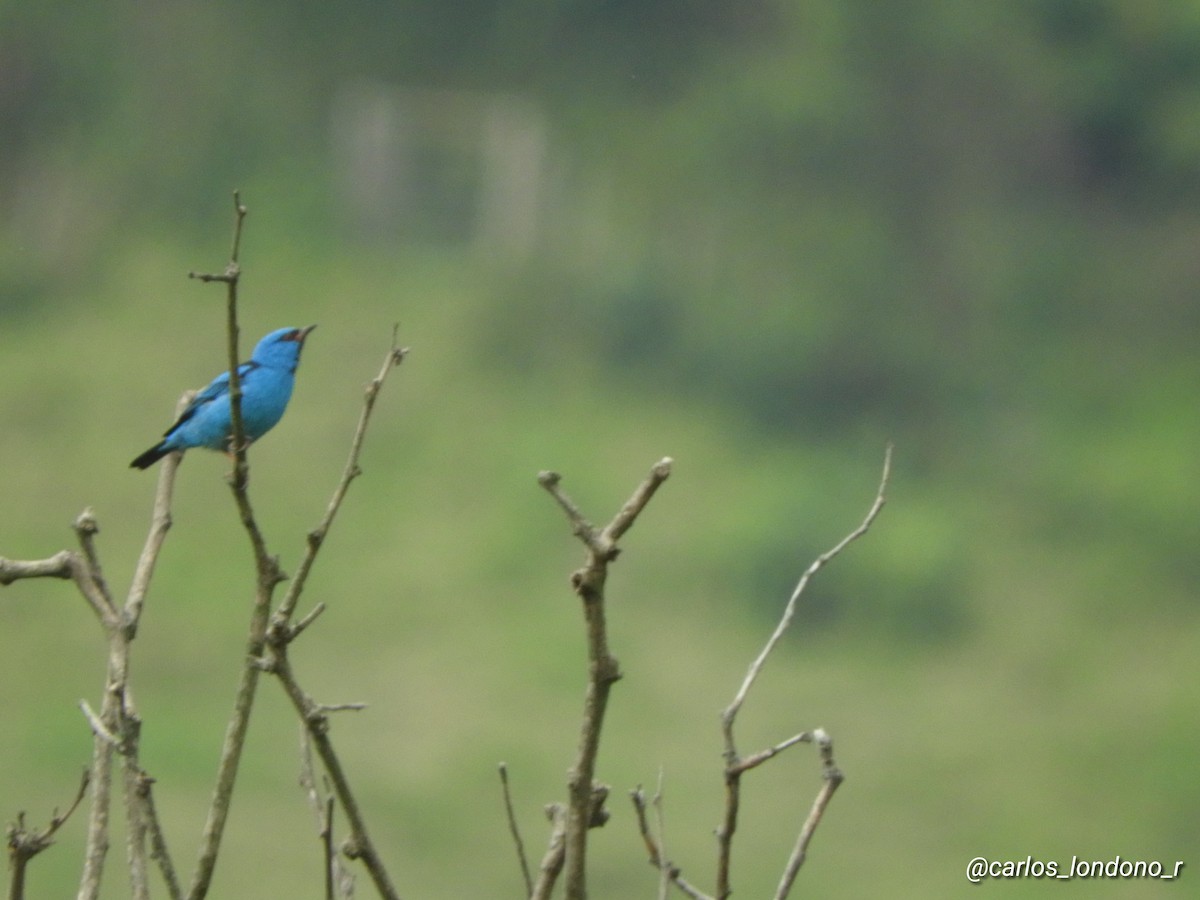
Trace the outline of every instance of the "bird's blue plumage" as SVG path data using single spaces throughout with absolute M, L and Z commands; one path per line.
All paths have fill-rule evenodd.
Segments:
M 245 437 L 248 443 L 258 439 L 279 422 L 289 402 L 304 340 L 315 325 L 304 328 L 284 328 L 271 332 L 258 343 L 249 361 L 237 367 L 242 394 L 240 406 Z M 145 469 L 170 452 L 199 447 L 228 451 L 232 449 L 232 421 L 229 390 L 230 372 L 224 371 L 193 399 L 159 443 L 132 461 L 131 467 Z

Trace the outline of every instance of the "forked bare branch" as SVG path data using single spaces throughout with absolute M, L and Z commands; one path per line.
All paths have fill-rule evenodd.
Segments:
M 583 900 L 586 896 L 586 858 L 588 830 L 603 825 L 609 815 L 603 805 L 609 789 L 595 781 L 595 770 L 602 728 L 611 687 L 621 676 L 619 665 L 608 649 L 604 588 L 609 564 L 620 553 L 616 542 L 630 528 L 671 471 L 672 461 L 668 456 L 657 463 L 605 528 L 597 532 L 561 488 L 561 477 L 555 472 L 542 472 L 537 479 L 565 512 L 575 534 L 587 548 L 585 565 L 571 575 L 571 585 L 582 601 L 587 634 L 588 652 L 588 676 L 578 753 L 568 775 L 569 798 L 564 817 L 555 816 L 550 844 L 533 897 L 549 896 L 561 868 L 565 866 L 565 889 L 567 900 Z M 556 855 L 561 845 L 562 859 Z
M 884 506 L 891 468 L 892 446 L 886 448 L 881 479 L 873 502 L 861 523 L 832 548 L 819 556 L 803 573 L 789 598 L 779 622 L 761 651 L 752 663 L 733 700 L 721 715 L 724 744 L 726 802 L 722 823 L 718 829 L 717 900 L 726 900 L 732 892 L 731 881 L 732 844 L 739 817 L 741 776 L 797 743 L 812 742 L 817 744 L 821 756 L 823 784 L 787 865 L 776 896 L 777 900 L 785 899 L 805 858 L 808 845 L 830 799 L 844 777 L 833 763 L 831 738 L 821 729 L 800 733 L 768 749 L 744 758 L 739 756 L 735 743 L 734 728 L 737 716 L 767 661 L 792 621 L 800 598 L 812 577 L 854 541 L 865 534 Z

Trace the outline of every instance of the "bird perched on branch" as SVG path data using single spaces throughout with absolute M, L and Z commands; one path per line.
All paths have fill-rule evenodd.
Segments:
M 287 407 L 293 389 L 294 377 L 305 339 L 316 326 L 302 328 L 282 328 L 268 334 L 256 345 L 250 360 L 237 367 L 242 396 L 240 406 L 244 435 L 247 445 L 261 437 L 279 422 Z M 163 439 L 131 462 L 133 468 L 146 469 L 168 453 L 200 447 L 233 452 L 233 430 L 229 386 L 230 372 L 224 371 L 193 399 L 177 420 L 164 434 Z

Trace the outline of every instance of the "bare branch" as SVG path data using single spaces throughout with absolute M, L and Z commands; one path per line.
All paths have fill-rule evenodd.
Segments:
M 326 896 L 327 900 L 336 900 L 336 881 L 334 873 L 338 858 L 334 848 L 332 819 L 334 810 L 334 798 L 330 795 L 326 800 L 320 825 L 319 832 L 322 842 L 325 864 L 325 874 Z
M 802 575 L 787 603 L 781 619 L 761 652 L 751 665 L 743 682 L 733 700 L 722 715 L 726 736 L 726 753 L 733 753 L 732 726 L 737 714 L 770 655 L 792 621 L 799 599 L 812 577 L 851 543 L 866 533 L 886 502 L 886 491 L 890 475 L 892 447 L 889 443 L 886 449 L 881 481 L 872 505 L 862 523 L 831 549 L 817 558 Z
M 885 504 L 891 465 L 892 447 L 889 443 L 886 449 L 880 483 L 873 502 L 862 522 L 835 546 L 817 558 L 801 576 L 786 605 L 780 620 L 760 654 L 755 658 L 733 700 L 721 715 L 724 742 L 726 801 L 723 819 L 718 831 L 717 900 L 726 900 L 732 892 L 730 877 L 733 837 L 738 824 L 741 775 L 797 743 L 815 741 L 821 748 L 824 784 L 791 858 L 777 897 L 785 897 L 805 856 L 807 846 L 833 792 L 843 779 L 842 773 L 832 765 L 831 743 L 824 731 L 804 732 L 753 756 L 742 759 L 737 752 L 734 735 L 736 717 L 769 657 L 792 621 L 800 597 L 813 576 L 855 540 L 865 534 Z
M 247 211 L 236 190 L 234 194 L 235 222 L 230 261 L 223 276 L 191 276 L 205 282 L 223 282 L 227 289 L 227 323 L 231 417 L 233 441 L 234 467 L 229 481 L 242 524 L 250 541 L 254 556 L 257 576 L 244 664 L 224 742 L 213 796 L 203 833 L 199 859 L 188 893 L 189 900 L 200 900 L 208 891 L 224 831 L 261 669 L 255 662 L 261 658 L 265 644 L 271 601 L 275 587 L 284 577 L 276 558 L 269 554 L 265 540 L 255 518 L 248 492 L 248 469 L 245 435 L 240 406 L 242 394 L 239 375 L 237 303 L 240 266 L 238 259 L 243 224 Z
M 22 561 L 0 557 L 0 585 L 8 586 L 20 579 L 50 577 L 64 579 L 73 579 L 72 557 L 75 555 L 70 550 L 62 550 L 53 556 L 42 560 Z
M 323 799 L 317 785 L 312 756 L 312 745 L 306 728 L 302 726 L 300 732 L 301 753 L 299 783 L 304 790 L 317 822 L 318 835 L 321 841 L 324 861 L 326 900 L 351 896 L 353 891 L 353 876 L 343 865 L 334 848 L 333 821 L 335 798 L 329 795 Z
M 388 898 L 399 896 L 374 846 L 328 733 L 328 711 L 362 709 L 365 704 L 353 703 L 322 706 L 311 699 L 296 682 L 287 654 L 287 648 L 326 608 L 320 603 L 294 627 L 289 624 L 319 550 L 345 497 L 350 482 L 361 473 L 358 462 L 375 402 L 389 372 L 403 361 L 408 350 L 397 345 L 398 327 L 393 329 L 391 345 L 379 372 L 366 388 L 362 410 L 343 473 L 321 522 L 308 536 L 306 552 L 283 600 L 266 625 L 262 643 L 251 648 L 253 664 L 247 667 L 257 672 L 268 671 L 277 676 L 296 709 L 332 783 L 333 789 L 349 820 L 351 835 L 344 850 L 349 858 L 362 858 L 379 893 Z M 263 649 L 270 651 L 264 658 Z
M 317 704 L 316 708 L 322 713 L 350 711 L 361 711 L 367 709 L 368 704 L 361 702 L 345 702 L 334 704 Z
M 155 780 L 145 772 L 140 770 L 136 774 L 135 788 L 137 795 L 141 802 L 141 812 L 146 830 L 151 842 L 151 859 L 157 863 L 172 900 L 181 900 L 182 890 L 165 839 L 153 799 L 152 786 Z
M 776 745 L 751 756 L 741 758 L 735 766 L 731 767 L 734 772 L 742 773 L 756 767 L 774 757 L 785 750 L 799 743 L 813 742 L 815 732 L 802 732 Z
M 350 836 L 342 847 L 348 858 L 362 860 L 380 896 L 388 900 L 399 900 L 399 896 L 371 839 L 359 806 L 329 735 L 328 716 L 297 682 L 288 660 L 286 639 L 274 632 L 275 638 L 271 643 L 272 661 L 271 671 L 276 675 L 297 712 L 330 780 L 332 788 L 346 815 L 350 828 Z
M 120 749 L 121 741 L 119 737 L 112 733 L 101 719 L 91 708 L 86 700 L 80 700 L 80 708 L 92 731 L 95 736 L 115 749 Z
M 248 476 L 244 425 L 241 410 L 242 391 L 239 372 L 240 358 L 238 350 L 239 330 L 237 316 L 238 288 L 241 273 L 239 257 L 244 221 L 248 211 L 241 201 L 240 194 L 236 189 L 233 194 L 235 221 L 229 263 L 221 274 L 201 274 L 190 272 L 189 277 L 205 283 L 219 282 L 226 285 L 227 299 L 227 346 L 229 362 L 229 389 L 231 420 L 232 450 L 235 460 L 231 481 L 235 494 L 239 495 L 239 508 L 243 514 L 243 521 L 249 531 L 252 527 L 248 519 L 253 520 L 247 507 L 243 507 L 242 501 Z M 256 556 L 262 547 L 256 543 Z
M 92 796 L 84 856 L 84 863 L 77 897 L 81 900 L 93 900 L 98 897 L 104 862 L 109 848 L 108 828 L 111 796 L 111 779 L 114 744 L 98 736 L 93 742 L 93 754 L 90 771 Z
M 245 659 L 235 699 L 234 710 L 226 730 L 215 787 L 202 837 L 201 848 L 196 870 L 187 895 L 190 900 L 199 900 L 206 895 L 214 869 L 228 815 L 241 754 L 243 749 L 261 668 L 254 663 L 261 657 L 265 638 L 271 593 L 270 589 L 260 577 L 253 609 Z
M 648 820 L 645 796 L 640 787 L 630 792 L 637 818 L 640 832 L 648 854 L 650 864 L 660 872 L 660 877 L 667 879 L 683 893 L 694 900 L 713 900 L 681 876 L 681 870 L 666 858 L 651 831 Z M 656 805 L 662 790 L 655 797 Z
M 65 550 L 45 560 L 25 561 L 0 558 L 0 586 L 25 578 L 54 577 L 73 580 L 105 628 L 109 650 L 103 700 L 97 713 L 85 701 L 80 704 L 94 736 L 90 780 L 92 799 L 85 856 L 78 895 L 81 900 L 98 898 L 108 844 L 114 751 L 122 756 L 131 890 L 134 897 L 149 898 L 147 852 L 159 864 L 171 898 L 183 897 L 156 813 L 150 787 L 153 781 L 138 764 L 139 719 L 129 684 L 129 654 L 161 547 L 171 524 L 170 508 L 174 479 L 182 454 L 170 454 L 162 465 L 150 528 L 123 608 L 115 604 L 104 576 L 94 539 L 100 528 L 88 508 L 73 523 L 81 550 Z M 229 481 L 242 524 L 253 548 L 257 579 L 245 658 L 201 844 L 200 857 L 187 897 L 198 900 L 207 894 L 217 858 L 260 672 L 273 671 L 301 697 L 307 698 L 294 683 L 286 656 L 286 644 L 306 629 L 325 608 L 322 603 L 293 627 L 287 625 L 312 562 L 351 481 L 359 473 L 358 460 L 371 410 L 387 373 L 402 361 L 408 350 L 396 345 L 396 330 L 382 370 L 367 388 L 364 407 L 344 475 L 317 532 L 311 533 L 303 571 L 288 596 L 277 645 L 266 655 L 272 594 L 284 577 L 259 528 L 248 493 L 248 467 L 241 403 L 237 316 L 240 244 L 246 209 L 234 192 L 235 223 L 230 260 L 222 274 L 189 274 L 198 280 L 226 284 L 230 391 L 234 465 Z M 383 897 L 396 897 L 377 857 L 326 733 L 328 712 L 364 708 L 360 702 L 320 706 L 308 700 L 303 717 L 351 822 L 351 839 L 345 852 L 353 858 L 363 858 Z M 330 797 L 323 830 L 328 856 L 332 854 L 332 801 Z M 349 880 L 340 885 L 349 895 Z
M 666 861 L 666 843 L 665 820 L 663 808 L 663 783 L 665 774 L 661 766 L 655 794 L 652 801 L 654 807 L 660 850 L 660 854 L 663 858 L 660 862 L 660 879 L 658 900 L 666 900 L 672 879 L 671 865 Z
M 309 617 L 291 634 L 287 626 L 320 546 L 351 481 L 359 472 L 357 461 L 372 408 L 386 374 L 405 357 L 407 350 L 396 346 L 394 329 L 392 344 L 379 375 L 367 388 L 364 406 L 343 477 L 319 527 L 308 535 L 308 546 L 299 570 L 273 619 L 270 615 L 270 603 L 275 585 L 284 578 L 275 559 L 268 554 L 266 544 L 255 519 L 247 491 L 248 467 L 240 408 L 241 390 L 238 378 L 237 323 L 237 292 L 240 268 L 237 256 L 246 210 L 235 191 L 236 220 L 231 260 L 223 276 L 192 276 L 204 281 L 218 281 L 226 284 L 230 369 L 230 394 L 234 441 L 235 464 L 230 482 L 242 522 L 253 548 L 258 576 L 244 667 L 227 733 L 197 868 L 189 893 L 189 900 L 200 900 L 208 890 L 223 833 L 253 703 L 269 630 L 282 637 L 275 659 L 286 669 L 282 647 L 313 620 Z M 395 895 L 372 848 L 365 858 L 378 887 L 383 883 Z M 354 828 L 358 809 L 352 810 L 338 787 L 339 796 Z M 329 768 L 320 742 L 317 748 Z M 330 772 L 336 787 L 339 780 Z
M 134 637 L 156 563 L 167 534 L 172 524 L 171 507 L 175 479 L 182 457 L 181 453 L 170 453 L 164 458 L 160 467 L 149 531 L 142 551 L 138 559 L 124 609 L 124 617 L 130 640 Z M 195 391 L 187 390 L 180 398 L 176 406 L 176 416 L 180 415 L 195 396 Z
M 144 831 L 141 805 L 135 789 L 136 774 L 140 772 L 138 761 L 138 739 L 140 723 L 129 686 L 129 664 L 130 644 L 135 630 L 116 608 L 100 573 L 93 538 L 99 527 L 89 509 L 76 519 L 75 527 L 84 555 L 75 557 L 75 582 L 89 600 L 105 628 L 108 646 L 104 693 L 99 713 L 95 713 L 85 701 L 80 704 L 94 734 L 91 776 L 92 797 L 83 867 L 78 895 L 79 900 L 91 900 L 99 895 L 104 862 L 109 845 L 108 828 L 111 798 L 113 752 L 122 754 L 125 776 L 126 813 L 131 887 L 135 898 L 147 897 Z
M 82 900 L 98 897 L 109 841 L 108 828 L 110 811 L 113 752 L 121 753 L 124 761 L 131 885 L 135 897 L 147 897 L 145 843 L 147 828 L 159 829 L 149 798 L 148 778 L 138 765 L 138 737 L 140 724 L 128 682 L 130 643 L 133 639 L 156 558 L 170 521 L 170 501 L 178 457 L 165 461 L 156 495 L 152 526 L 124 611 L 117 608 L 103 576 L 94 539 L 100 528 L 92 511 L 86 508 L 73 523 L 83 555 L 66 553 L 57 555 L 66 564 L 75 583 L 102 623 L 108 640 L 108 657 L 103 700 L 98 714 L 83 700 L 80 705 L 94 736 L 90 779 L 92 800 L 78 897 Z M 160 830 L 154 836 L 156 857 L 166 858 Z
M 511 794 L 506 763 L 501 762 L 498 768 L 502 786 L 503 797 L 509 829 L 512 837 L 525 884 L 527 898 L 533 894 L 533 882 L 523 842 L 515 815 Z
M 657 490 L 672 472 L 673 460 L 669 457 L 665 457 L 652 467 L 651 471 L 604 530 L 603 535 L 608 541 L 615 543 L 629 530 Z
M 73 525 L 86 561 L 86 569 L 89 580 L 94 586 L 107 611 L 116 611 L 111 593 L 103 576 L 100 562 L 95 544 L 95 535 L 99 533 L 99 526 L 92 509 L 89 507 L 84 509 L 76 519 Z
M 812 736 L 817 745 L 822 763 L 823 784 L 803 825 L 792 853 L 786 865 L 782 879 L 775 895 L 775 900 L 786 900 L 800 868 L 805 860 L 808 846 L 834 793 L 844 779 L 843 773 L 835 766 L 832 750 L 832 741 L 823 729 L 816 729 Z
M 52 814 L 50 823 L 43 829 L 30 831 L 25 827 L 24 812 L 18 813 L 16 822 L 10 823 L 6 830 L 9 861 L 11 870 L 9 900 L 24 900 L 24 886 L 26 869 L 30 860 L 53 844 L 53 837 L 79 806 L 86 794 L 89 781 L 89 772 L 84 770 L 76 795 L 67 810 L 60 814 L 56 809 Z
M 308 536 L 306 552 L 283 600 L 269 620 L 263 620 L 262 642 L 251 645 L 248 671 L 268 671 L 277 676 L 296 709 L 332 783 L 333 790 L 349 820 L 351 835 L 343 849 L 350 858 L 361 858 L 381 896 L 390 898 L 399 897 L 374 846 L 328 733 L 328 711 L 363 709 L 365 704 L 349 703 L 323 706 L 312 700 L 297 683 L 287 655 L 288 645 L 316 620 L 326 607 L 322 602 L 293 627 L 289 624 L 319 550 L 345 497 L 350 482 L 361 472 L 358 461 L 376 399 L 389 372 L 403 361 L 408 350 L 397 345 L 398 327 L 393 329 L 391 345 L 379 372 L 366 388 L 362 410 L 343 473 L 321 522 Z M 334 871 L 331 866 L 327 890 L 332 891 Z
M 293 626 L 288 630 L 288 639 L 289 643 L 297 638 L 314 622 L 325 612 L 326 606 L 323 602 L 319 602 L 314 608 Z
M 81 594 L 91 607 L 105 629 L 115 628 L 116 620 L 112 608 L 92 577 L 85 557 L 74 551 L 62 550 L 51 557 L 41 560 L 23 561 L 0 557 L 0 586 L 6 586 L 22 579 L 48 577 L 73 580 Z
M 598 556 L 602 556 L 605 551 L 603 546 L 599 543 L 597 530 L 584 517 L 579 509 L 574 503 L 560 488 L 561 476 L 554 471 L 544 471 L 538 474 L 538 483 L 551 494 L 563 510 L 572 526 L 572 533 L 581 539 L 590 550 Z
M 136 765 L 136 759 L 126 755 L 123 761 L 124 779 L 124 794 L 126 810 L 126 838 L 131 897 L 135 900 L 149 900 L 148 863 L 146 843 L 148 829 L 141 792 L 141 782 L 145 775 Z M 135 736 L 130 743 L 131 748 L 136 748 L 137 739 Z
M 551 803 L 545 807 L 545 812 L 551 824 L 551 833 L 547 849 L 539 865 L 539 876 L 530 895 L 530 900 L 548 900 L 552 896 L 555 885 L 564 865 L 566 853 L 567 810 L 561 803 Z
M 362 409 L 342 476 L 335 490 L 322 519 L 316 528 L 308 535 L 306 552 L 290 585 L 272 619 L 278 628 L 289 621 L 307 582 L 308 576 L 320 548 L 343 501 L 351 481 L 361 473 L 358 462 L 375 402 L 387 376 L 392 369 L 400 365 L 409 352 L 408 348 L 398 346 L 397 340 L 398 326 L 393 329 L 391 345 L 378 373 L 365 389 Z
M 567 900 L 583 900 L 586 896 L 586 867 L 587 831 L 604 824 L 608 814 L 602 807 L 609 788 L 594 781 L 601 732 L 611 687 L 621 676 L 619 665 L 608 649 L 604 589 L 609 563 L 618 556 L 617 540 L 630 528 L 663 481 L 670 475 L 672 460 L 668 457 L 658 462 L 606 527 L 597 533 L 562 489 L 560 475 L 542 471 L 537 480 L 555 499 L 566 514 L 574 533 L 587 547 L 585 565 L 571 576 L 571 584 L 583 602 L 588 646 L 588 675 L 578 753 L 568 775 L 569 802 L 567 808 L 564 840 Z
M 83 900 L 97 897 L 109 843 L 108 828 L 111 797 L 112 760 L 114 751 L 125 755 L 127 814 L 130 825 L 130 866 L 135 897 L 146 895 L 142 818 L 139 801 L 131 789 L 133 773 L 141 773 L 137 765 L 137 717 L 128 688 L 129 643 L 133 639 L 156 558 L 170 520 L 169 505 L 178 458 L 174 455 L 164 463 L 155 500 L 154 523 L 135 576 L 124 614 L 118 612 L 103 577 L 93 538 L 100 528 L 90 508 L 76 518 L 75 527 L 84 555 L 58 554 L 68 565 L 72 578 L 99 618 L 106 631 L 109 647 L 104 697 L 99 715 L 83 700 L 80 706 L 94 735 L 91 769 L 92 797 L 83 865 L 78 896 Z M 158 852 L 166 853 L 163 845 Z

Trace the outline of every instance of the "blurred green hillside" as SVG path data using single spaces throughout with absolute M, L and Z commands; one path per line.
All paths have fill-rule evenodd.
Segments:
M 520 895 L 494 766 L 507 760 L 530 853 L 543 849 L 543 803 L 563 798 L 584 684 L 583 628 L 566 580 L 582 553 L 535 474 L 552 467 L 592 520 L 605 522 L 657 459 L 674 456 L 675 472 L 628 537 L 610 583 L 612 644 L 626 677 L 616 686 L 598 774 L 613 787 L 613 820 L 594 836 L 594 897 L 651 897 L 656 886 L 623 791 L 665 777 L 668 852 L 693 882 L 710 889 L 721 795 L 718 719 L 806 565 L 861 520 L 874 493 L 886 442 L 897 445 L 890 502 L 872 532 L 813 582 L 797 623 L 742 714 L 744 751 L 823 725 L 848 776 L 815 839 L 796 891 L 839 897 L 957 896 L 969 859 L 1151 859 L 1200 867 L 1198 520 L 1200 137 L 1200 5 L 1120 0 L 693 3 L 257 3 L 2 4 L 0 30 L 0 556 L 41 559 L 70 544 L 72 518 L 93 506 L 108 581 L 123 590 L 148 526 L 154 478 L 126 467 L 168 425 L 175 398 L 224 366 L 223 292 L 185 277 L 226 263 L 235 187 L 250 208 L 242 254 L 242 347 L 274 327 L 315 323 L 288 416 L 251 454 L 253 497 L 272 548 L 292 571 L 340 473 L 366 383 L 382 363 L 394 321 L 412 352 L 383 393 L 356 481 L 305 595 L 330 607 L 293 653 L 302 681 L 322 702 L 368 701 L 368 711 L 337 716 L 334 734 L 402 896 L 429 899 Z M 189 876 L 240 662 L 254 580 L 219 455 L 192 453 L 180 471 L 174 518 L 133 655 L 133 686 L 144 720 L 143 753 L 178 864 Z M 22 582 L 0 591 L 0 818 L 42 821 L 68 802 L 91 748 L 78 700 L 98 703 L 105 655 L 99 628 L 66 584 Z M 320 897 L 319 842 L 299 788 L 297 727 L 277 687 L 264 683 L 213 897 Z M 737 897 L 769 896 L 819 782 L 812 748 L 798 747 L 749 776 L 733 865 Z M 31 897 L 70 896 L 78 879 L 82 816 L 30 870 Z M 1163 885 L 1089 882 L 1088 897 L 1157 896 Z M 1014 896 L 1058 896 L 1063 886 L 1029 879 L 1004 886 Z M 126 895 L 118 835 L 105 897 Z

